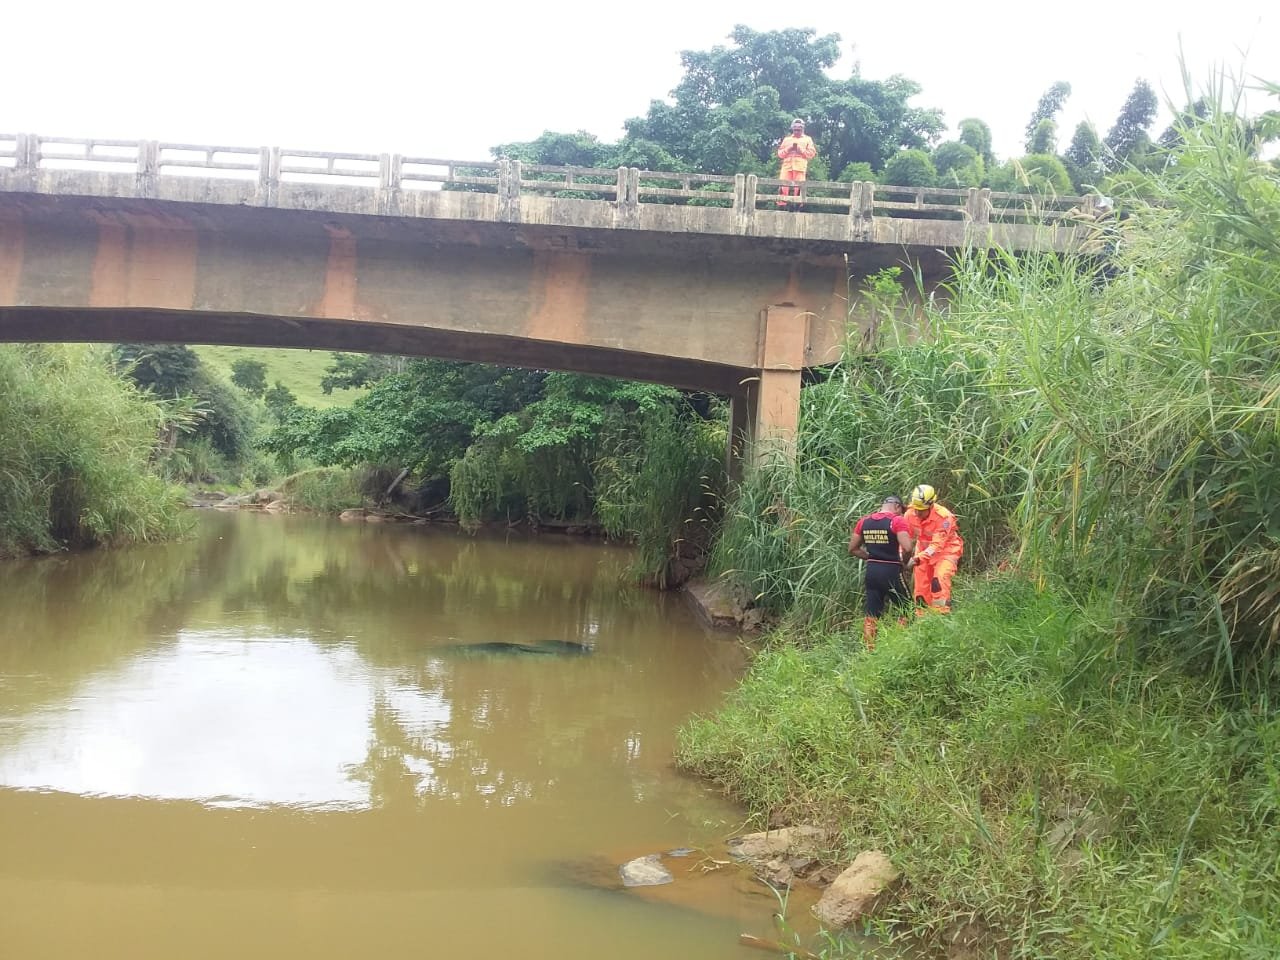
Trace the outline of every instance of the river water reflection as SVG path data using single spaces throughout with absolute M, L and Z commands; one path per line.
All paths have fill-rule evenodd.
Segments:
M 741 812 L 671 767 L 675 729 L 691 713 L 712 708 L 741 674 L 742 652 L 736 641 L 704 631 L 681 599 L 619 585 L 626 552 L 560 537 L 466 536 L 450 530 L 341 524 L 308 518 L 203 514 L 190 541 L 0 565 L 0 957 L 389 957 L 450 955 L 529 957 L 740 957 L 739 932 L 768 934 L 773 898 L 746 883 L 722 884 L 695 904 L 664 904 L 593 886 L 601 864 L 671 848 L 708 846 L 741 827 Z M 554 645 L 555 653 L 493 652 L 469 644 Z

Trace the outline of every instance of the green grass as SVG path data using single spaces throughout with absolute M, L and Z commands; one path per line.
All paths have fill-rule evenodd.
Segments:
M 292 391 L 300 404 L 322 409 L 334 406 L 347 406 L 366 390 L 336 390 L 327 396 L 322 392 L 320 381 L 332 360 L 331 351 L 206 345 L 192 347 L 202 360 L 230 379 L 233 363 L 239 359 L 259 360 L 267 366 L 267 385 L 274 385 L 277 379 Z
M 907 890 L 884 917 L 889 930 L 940 948 L 965 922 L 975 922 L 989 956 L 1157 958 L 1275 957 L 1280 954 L 1280 719 L 1259 720 L 1265 703 L 1227 709 L 1210 685 L 1153 664 L 1118 663 L 1110 657 L 1113 624 L 1105 616 L 1008 576 L 965 592 L 954 616 L 883 628 L 875 654 L 865 654 L 854 632 L 777 636 L 717 717 L 696 719 L 681 732 L 680 765 L 713 779 L 754 810 L 780 821 L 832 823 L 842 830 L 839 855 L 875 848 L 887 851 L 908 877 Z
M 150 399 L 112 369 L 107 351 L 97 346 L 49 344 L 0 345 L 0 557 L 94 545 L 159 539 L 175 535 L 182 529 L 181 492 L 158 475 L 155 457 L 159 436 L 175 414 L 175 406 Z
M 294 508 L 318 513 L 335 514 L 347 509 L 365 506 L 367 502 L 360 489 L 360 476 L 357 471 L 339 467 L 318 467 L 297 472 L 279 482 L 278 488 L 288 499 Z

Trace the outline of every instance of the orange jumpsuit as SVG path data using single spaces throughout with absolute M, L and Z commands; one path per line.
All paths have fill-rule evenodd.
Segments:
M 915 554 L 916 564 L 913 569 L 915 597 L 927 607 L 942 612 L 949 612 L 951 603 L 951 581 L 963 552 L 963 543 L 954 514 L 936 502 L 923 519 L 912 509 L 907 516 L 909 533 L 916 542 Z
M 797 137 L 790 134 L 782 139 L 777 152 L 778 157 L 782 160 L 780 175 L 780 180 L 796 182 L 797 186 L 790 186 L 785 183 L 779 189 L 780 198 L 777 202 L 778 206 L 785 207 L 788 202 L 787 198 L 789 194 L 799 198 L 801 189 L 797 184 L 805 180 L 808 162 L 816 156 L 816 147 L 811 137 L 804 135 Z

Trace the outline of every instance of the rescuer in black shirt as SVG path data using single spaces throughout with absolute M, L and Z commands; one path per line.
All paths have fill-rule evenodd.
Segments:
M 884 613 L 887 604 L 891 602 L 904 607 L 911 604 L 911 592 L 903 576 L 905 560 L 911 556 L 914 545 L 905 518 L 903 501 L 896 494 L 885 497 L 878 511 L 860 518 L 854 526 L 849 545 L 850 554 L 865 561 L 864 577 L 866 602 L 863 632 L 864 643 L 869 651 L 874 650 L 879 617 Z

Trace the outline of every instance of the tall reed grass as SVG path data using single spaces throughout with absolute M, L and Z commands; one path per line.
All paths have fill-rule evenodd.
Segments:
M 695 414 L 685 403 L 665 403 L 628 422 L 616 421 L 607 433 L 593 467 L 597 514 L 608 535 L 635 543 L 636 555 L 631 566 L 636 578 L 662 589 L 678 585 L 702 568 L 717 523 L 726 481 L 724 456 L 727 445 L 727 418 L 722 410 L 714 410 L 708 419 Z
M 1004 957 L 1258 958 L 1280 956 L 1280 673 L 1280 171 L 1256 158 L 1256 131 L 1226 106 L 1181 130 L 1181 143 L 1159 173 L 1129 172 L 1122 204 L 1130 215 L 1071 255 L 1012 255 L 974 250 L 957 257 L 952 282 L 917 313 L 921 336 L 895 338 L 895 317 L 912 309 L 874 281 L 866 303 L 879 314 L 881 339 L 872 353 L 851 352 L 825 381 L 804 391 L 799 456 L 751 476 L 728 508 L 715 566 L 748 582 L 784 622 L 743 685 L 715 718 L 696 719 L 681 734 L 680 763 L 720 782 L 765 819 L 828 821 L 843 829 L 842 853 L 882 847 L 902 865 L 909 883 L 888 916 L 940 954 L 966 940 L 972 955 Z M 884 627 L 873 655 L 843 625 L 859 615 L 859 568 L 844 551 L 850 523 L 891 491 L 902 493 L 918 482 L 931 482 L 959 517 L 967 546 L 954 615 Z
M 153 460 L 158 438 L 170 416 L 164 404 L 145 396 L 111 370 L 105 353 L 96 347 L 30 344 L 0 346 L 0 557 L 98 544 L 159 539 L 171 536 L 182 530 L 182 493 L 157 476 Z
M 1083 595 L 1108 595 L 1131 613 L 1129 637 L 1211 672 L 1226 684 L 1275 681 L 1280 645 L 1280 205 L 1280 181 L 1274 168 L 1257 160 L 1233 116 L 1223 113 L 1183 131 L 1183 145 L 1160 174 L 1132 178 L 1127 216 L 1105 240 L 1106 271 L 1088 248 L 1072 255 L 1017 255 L 972 249 L 958 257 L 944 297 L 925 300 L 922 336 L 910 343 L 895 333 L 895 304 L 871 300 L 881 314 L 881 342 L 872 354 L 853 353 L 823 382 L 804 391 L 799 457 L 752 478 L 729 515 L 716 564 L 753 584 L 763 604 L 817 626 L 847 620 L 860 603 L 857 568 L 843 553 L 850 523 L 889 491 L 903 493 L 916 483 L 931 482 L 958 518 L 968 547 L 962 577 L 1004 558 Z

